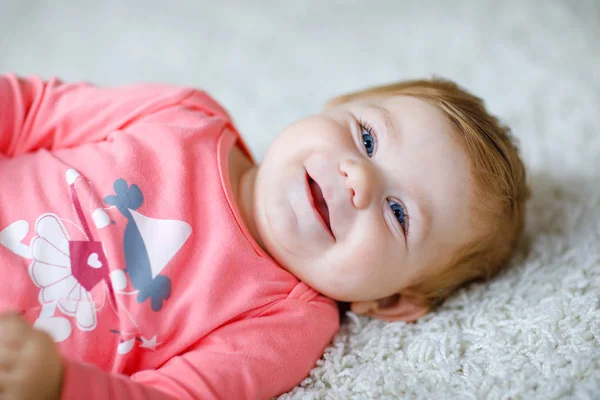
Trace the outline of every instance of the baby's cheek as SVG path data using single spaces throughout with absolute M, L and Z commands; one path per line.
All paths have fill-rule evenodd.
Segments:
M 364 239 L 354 245 L 349 253 L 349 262 L 353 267 L 352 274 L 360 277 L 366 280 L 370 280 L 381 275 L 382 271 L 382 266 L 389 255 L 384 244 L 380 241 L 371 239 Z

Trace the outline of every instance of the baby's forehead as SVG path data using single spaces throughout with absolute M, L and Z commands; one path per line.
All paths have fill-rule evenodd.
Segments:
M 434 118 L 447 123 L 449 119 L 446 113 L 432 101 L 425 100 L 418 97 L 404 94 L 382 94 L 378 95 L 373 95 L 354 99 L 342 105 L 351 108 L 380 108 L 392 115 L 401 117 L 404 114 L 410 114 L 406 117 L 415 116 L 422 116 L 426 118 Z
M 368 100 L 373 104 L 376 104 L 390 109 L 390 111 L 402 111 L 400 109 L 408 108 L 412 110 L 419 110 L 431 112 L 438 114 L 444 114 L 442 110 L 428 101 L 426 101 L 418 97 L 402 94 L 389 94 L 385 95 L 381 95 Z
M 360 107 L 367 110 L 373 111 L 377 117 L 382 118 L 387 124 L 395 127 L 400 130 L 410 129 L 420 131 L 443 131 L 450 135 L 454 127 L 448 115 L 438 106 L 414 96 L 402 95 L 394 94 L 396 95 L 385 95 L 367 98 L 356 104 L 356 107 Z

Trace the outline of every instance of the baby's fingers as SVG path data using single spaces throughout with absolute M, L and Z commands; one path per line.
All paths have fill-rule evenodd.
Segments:
M 14 369 L 19 360 L 19 352 L 7 347 L 0 347 L 0 373 L 10 371 Z
M 16 314 L 11 313 L 0 316 L 0 348 L 4 347 L 10 349 L 19 349 L 28 338 L 29 334 L 33 331 L 33 328 L 27 324 L 25 320 Z
M 0 371 L 0 400 L 14 400 L 35 399 L 35 397 L 25 397 L 24 393 L 27 393 L 28 388 L 35 387 L 35 382 L 28 381 L 24 381 L 22 374 L 12 371 Z

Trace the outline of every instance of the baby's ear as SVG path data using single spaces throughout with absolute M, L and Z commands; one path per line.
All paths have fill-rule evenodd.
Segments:
M 355 302 L 351 303 L 351 310 L 355 313 L 361 315 L 368 315 L 374 318 L 386 321 L 400 321 L 413 322 L 424 315 L 429 311 L 429 307 L 422 305 L 418 300 L 416 296 L 407 293 L 392 296 L 376 301 L 369 301 Z

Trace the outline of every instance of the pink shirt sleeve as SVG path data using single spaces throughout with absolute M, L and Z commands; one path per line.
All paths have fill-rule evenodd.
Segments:
M 153 114 L 174 104 L 181 103 L 184 96 L 201 96 L 202 93 L 191 88 L 182 88 L 158 84 L 144 84 L 124 86 L 113 88 L 101 88 L 85 82 L 66 84 L 55 78 L 45 81 L 37 77 L 22 78 L 12 74 L 0 76 L 0 155 L 11 157 L 41 149 L 56 150 L 105 140 L 109 135 L 124 129 L 145 116 Z
M 317 301 L 310 303 L 295 299 L 285 299 L 274 304 L 260 314 L 225 325 L 212 333 L 189 352 L 173 357 L 158 370 L 139 371 L 129 379 L 123 376 L 110 375 L 94 367 L 68 362 L 62 396 L 63 399 L 85 398 L 89 400 L 112 399 L 142 400 L 197 399 L 266 399 L 290 390 L 306 376 L 337 330 L 337 311 L 328 303 Z

